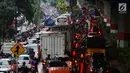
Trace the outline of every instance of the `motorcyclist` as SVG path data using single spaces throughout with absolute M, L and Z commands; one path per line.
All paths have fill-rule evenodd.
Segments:
M 21 73 L 28 73 L 28 69 L 26 65 L 26 62 L 23 62 L 21 69 Z
M 59 57 L 56 53 L 55 58 L 56 61 L 57 59 L 58 61 Z
M 32 68 L 34 66 L 37 72 L 37 68 L 38 62 L 36 58 L 35 58 L 33 59 L 31 65 L 32 63 Z
M 32 49 L 32 50 L 29 55 L 30 55 L 30 58 L 33 59 L 34 59 L 34 55 L 35 55 L 34 49 Z
M 51 54 L 48 54 L 46 60 L 51 60 L 50 55 Z

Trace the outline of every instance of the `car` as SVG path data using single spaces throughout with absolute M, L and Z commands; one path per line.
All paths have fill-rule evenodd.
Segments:
M 88 37 L 93 37 L 98 36 L 98 33 L 94 32 L 89 32 L 88 35 Z
M 12 72 L 11 67 L 11 60 L 7 58 L 4 58 L 0 59 L 0 73 L 4 72 L 5 73 L 11 73 Z
M 38 44 L 28 44 L 27 47 L 27 51 L 29 55 L 32 49 L 33 49 L 35 53 L 34 57 L 38 59 L 39 59 L 40 55 L 40 45 Z
M 44 73 L 70 73 L 71 72 L 69 68 L 66 63 L 66 62 L 59 60 L 51 60 L 47 62 L 46 65 L 46 69 L 42 69 L 44 70 Z
M 25 62 L 27 67 L 28 67 L 29 70 L 31 67 L 31 60 L 29 56 L 30 55 L 24 54 L 23 54 L 19 56 L 18 59 L 18 68 L 20 69 L 22 66 L 23 62 Z
M 66 56 L 59 56 L 59 60 L 66 62 L 66 63 L 68 66 L 71 71 L 72 65 L 72 61 L 70 60 L 71 58 L 70 57 L 65 55 Z
M 64 14 L 60 15 L 60 16 L 56 18 L 56 20 L 55 24 L 58 25 L 67 25 L 71 24 L 71 17 L 70 16 L 72 15 L 68 14 Z
M 36 44 L 37 42 L 37 40 L 35 39 L 28 39 L 28 44 Z

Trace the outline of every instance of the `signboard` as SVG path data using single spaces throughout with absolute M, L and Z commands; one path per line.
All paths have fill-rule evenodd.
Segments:
M 20 43 L 16 43 L 11 49 L 12 53 L 16 56 L 18 57 L 18 56 L 22 54 L 25 50 L 21 44 Z
M 127 3 L 119 3 L 118 5 L 118 9 L 119 13 L 124 14 L 122 13 L 127 13 Z

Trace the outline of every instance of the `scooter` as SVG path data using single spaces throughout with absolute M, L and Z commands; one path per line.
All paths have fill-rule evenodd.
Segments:
M 36 66 L 32 66 L 31 69 L 31 73 L 37 73 L 38 71 Z

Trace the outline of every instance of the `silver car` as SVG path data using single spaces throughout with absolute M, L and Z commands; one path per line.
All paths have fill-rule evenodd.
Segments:
M 6 59 L 0 59 L 0 73 L 4 73 L 2 72 L 7 73 L 11 73 L 11 66 L 10 68 L 11 63 L 9 59 L 5 58 Z

